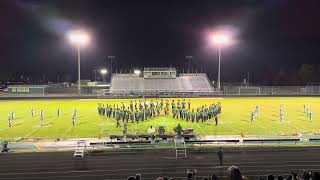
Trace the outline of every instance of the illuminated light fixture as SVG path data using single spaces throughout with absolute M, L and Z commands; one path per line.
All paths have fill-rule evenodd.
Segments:
M 139 75 L 140 75 L 141 71 L 137 69 L 135 71 L 134 69 L 134 74 Z
M 77 46 L 84 46 L 88 45 L 90 41 L 90 37 L 88 33 L 84 31 L 77 30 L 75 31 L 70 31 L 68 34 L 68 38 L 71 43 Z
M 107 70 L 106 69 L 102 69 L 101 68 L 100 73 L 104 75 L 107 74 Z

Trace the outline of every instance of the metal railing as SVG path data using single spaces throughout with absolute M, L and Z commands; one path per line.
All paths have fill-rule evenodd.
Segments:
M 280 96 L 301 95 L 320 95 L 320 86 L 224 86 L 223 89 L 223 94 L 226 95 L 263 95 Z

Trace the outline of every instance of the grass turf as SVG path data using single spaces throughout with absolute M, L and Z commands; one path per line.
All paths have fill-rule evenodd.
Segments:
M 293 134 L 305 132 L 320 133 L 320 102 L 320 98 L 314 97 L 300 97 L 264 98 L 260 97 L 254 98 L 191 98 L 191 102 L 192 109 L 206 104 L 217 103 L 219 100 L 222 104 L 222 113 L 219 118 L 219 125 L 214 127 L 214 120 L 210 120 L 204 123 L 193 123 L 178 119 L 172 119 L 172 115 L 167 116 L 163 115 L 137 124 L 128 123 L 128 134 L 145 134 L 149 125 L 156 127 L 161 125 L 166 127 L 166 133 L 173 133 L 173 129 L 179 123 L 185 128 L 193 128 L 197 135 L 238 135 L 242 134 L 249 135 L 268 135 Z M 12 140 L 20 137 L 25 138 L 66 138 L 89 137 L 102 137 L 113 134 L 122 134 L 122 128 L 116 128 L 116 120 L 105 117 L 99 116 L 97 112 L 97 106 L 98 102 L 106 104 L 121 104 L 122 101 L 128 104 L 131 99 L 105 99 L 101 100 L 97 99 L 87 100 L 18 100 L 0 101 L 0 139 L 5 139 Z M 255 122 L 250 122 L 251 114 L 257 104 L 260 106 L 260 112 Z M 309 120 L 303 111 L 303 104 L 308 105 L 313 113 L 313 121 Z M 72 126 L 71 119 L 73 112 L 77 107 L 78 114 L 76 126 Z M 284 121 L 280 123 L 279 112 L 280 104 L 284 105 Z M 8 128 L 8 116 L 15 111 L 15 118 L 12 122 L 12 127 Z M 40 126 L 39 113 L 42 108 L 44 111 L 44 127 Z M 31 118 L 31 109 L 33 106 L 36 116 Z M 57 110 L 59 106 L 61 110 L 61 116 L 57 118 Z

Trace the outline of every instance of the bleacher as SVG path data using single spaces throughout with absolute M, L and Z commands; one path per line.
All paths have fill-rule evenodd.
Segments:
M 114 74 L 111 80 L 111 84 L 110 93 L 113 94 L 143 94 L 150 93 L 159 94 L 182 93 L 209 93 L 213 92 L 213 89 L 208 78 L 206 74 L 182 74 L 175 78 L 145 78 L 131 74 Z

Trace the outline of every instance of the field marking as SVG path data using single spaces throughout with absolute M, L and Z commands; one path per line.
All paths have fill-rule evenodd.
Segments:
M 35 132 L 41 128 L 39 127 L 38 127 L 34 129 L 25 135 L 23 136 L 27 138 L 28 137 Z
M 65 137 L 65 135 L 74 127 L 72 126 L 68 128 L 63 134 L 64 135 L 59 137 L 62 137 L 60 138 Z
M 52 123 L 53 125 L 54 123 L 58 118 L 57 118 L 53 120 L 52 120 L 45 124 L 45 127 L 44 125 L 43 127 L 40 125 L 34 126 L 32 127 L 37 127 L 22 137 L 26 137 L 27 138 L 28 137 L 35 132 L 41 129 L 42 128 L 44 128 L 51 127 Z M 47 125 L 46 124 L 50 124 L 50 126 L 46 126 Z

